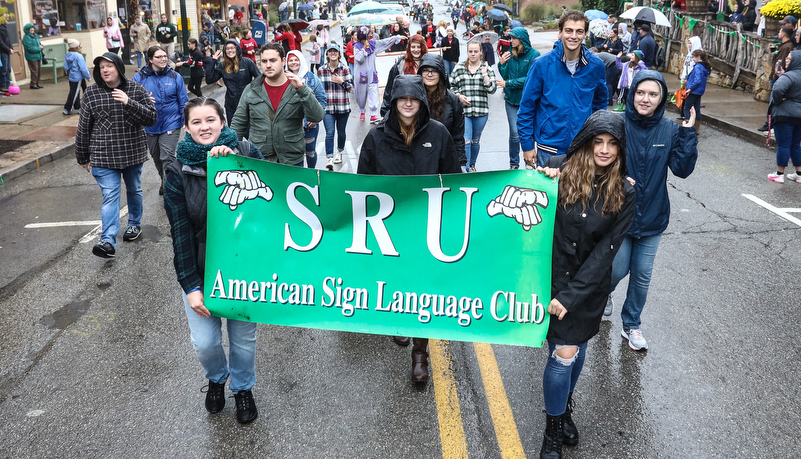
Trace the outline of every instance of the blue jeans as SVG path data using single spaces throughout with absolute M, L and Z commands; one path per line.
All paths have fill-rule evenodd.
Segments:
M 325 113 L 323 120 L 326 132 L 325 147 L 326 156 L 329 158 L 333 157 L 334 149 L 334 141 L 335 129 L 337 134 L 337 149 L 341 151 L 345 149 L 346 135 L 346 128 L 348 119 L 350 113 L 332 114 Z
M 695 109 L 696 121 L 701 121 L 701 110 L 700 112 L 701 104 L 701 95 L 691 94 L 686 97 L 682 108 L 683 116 L 686 120 L 690 118 L 690 109 L 694 107 Z
M 546 413 L 551 416 L 558 416 L 565 413 L 569 393 L 573 392 L 585 361 L 587 342 L 577 346 L 579 350 L 572 359 L 564 359 L 556 355 L 557 346 L 549 340 L 549 355 L 543 377 L 543 393 Z M 551 316 L 551 320 L 556 320 L 555 316 Z
M 520 144 L 517 126 L 517 113 L 520 106 L 512 105 L 505 101 L 506 114 L 509 126 L 509 153 L 510 167 L 519 167 L 520 151 Z
M 146 63 L 147 61 L 144 57 L 144 53 L 142 52 L 136 51 L 135 53 L 137 62 L 137 66 L 138 68 L 142 68 L 142 61 L 144 58 Z
M 444 60 L 446 75 L 446 77 L 449 77 L 452 73 L 457 63 L 458 62 L 447 61 L 449 60 Z
M 488 114 L 480 117 L 465 117 L 465 127 L 464 131 L 465 141 L 465 150 L 468 166 L 474 166 L 480 149 L 480 138 L 488 119 Z
M 116 169 L 109 169 L 98 167 L 92 167 L 92 173 L 101 189 L 103 200 L 101 207 L 102 232 L 101 241 L 106 241 L 116 247 L 116 237 L 120 228 L 120 206 L 121 178 L 125 181 L 128 210 L 128 225 L 135 226 L 141 226 L 141 221 L 143 210 L 143 195 L 141 185 L 141 175 L 143 163 L 120 170 Z
M 182 294 L 190 331 L 190 338 L 197 357 L 203 367 L 206 378 L 218 384 L 224 384 L 230 376 L 231 380 L 229 387 L 233 393 L 245 390 L 250 390 L 255 383 L 256 375 L 255 367 L 256 343 L 256 323 L 226 319 L 229 343 L 229 357 L 227 362 L 224 348 L 222 344 L 222 318 L 211 316 L 207 318 L 199 316 L 188 304 L 186 294 Z
M 306 143 L 305 145 L 307 168 L 316 168 L 316 162 L 317 158 L 316 151 L 316 142 L 319 131 L 319 123 L 316 123 L 314 128 L 305 128 L 305 139 Z
M 10 64 L 10 54 L 4 53 L 0 53 L 0 62 L 2 62 L 2 67 L 0 67 L 0 88 L 8 88 L 10 84 L 10 73 L 12 70 Z
M 786 167 L 791 158 L 793 165 L 797 168 L 801 167 L 801 126 L 783 122 L 778 122 L 773 125 L 777 147 L 777 166 L 782 167 Z
M 621 312 L 621 316 L 624 329 L 639 329 L 641 324 L 640 317 L 646 301 L 655 258 L 661 238 L 661 234 L 643 237 L 637 239 L 626 235 L 613 262 L 612 275 L 612 292 L 625 275 L 630 274 L 626 298 Z

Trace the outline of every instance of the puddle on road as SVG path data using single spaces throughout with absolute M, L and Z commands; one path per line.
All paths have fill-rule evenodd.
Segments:
M 89 301 L 79 301 L 77 302 L 69 303 L 52 314 L 45 316 L 40 319 L 40 323 L 52 330 L 58 329 L 63 330 L 74 323 L 86 313 L 90 306 Z

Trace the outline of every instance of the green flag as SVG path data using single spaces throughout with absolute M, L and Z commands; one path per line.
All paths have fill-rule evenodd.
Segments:
M 688 20 L 688 32 L 691 32 L 698 21 L 697 19 L 690 17 Z
M 216 316 L 272 324 L 356 332 L 535 346 L 544 342 L 549 320 L 552 245 L 557 183 L 535 171 L 504 171 L 469 174 L 400 177 L 364 176 L 292 167 L 236 156 L 208 160 L 208 227 L 204 290 L 207 308 Z

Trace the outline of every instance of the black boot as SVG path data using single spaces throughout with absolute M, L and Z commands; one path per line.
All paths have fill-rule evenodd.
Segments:
M 562 459 L 563 425 L 564 414 L 559 416 L 551 416 L 546 414 L 546 429 L 544 434 L 542 447 L 540 453 L 540 459 Z
M 428 339 L 417 338 L 413 338 L 412 363 L 412 373 L 411 378 L 414 383 L 423 383 L 427 382 L 429 378 L 428 357 L 427 344 L 428 346 Z
M 579 433 L 575 424 L 572 419 L 572 414 L 574 405 L 572 392 L 570 392 L 567 403 L 566 410 L 564 415 L 563 430 L 563 444 L 569 446 L 574 446 L 578 445 L 579 439 Z

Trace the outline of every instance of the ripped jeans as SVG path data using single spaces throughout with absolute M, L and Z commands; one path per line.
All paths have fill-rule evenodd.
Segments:
M 551 416 L 558 416 L 565 413 L 569 394 L 574 391 L 579 376 L 583 368 L 587 344 L 586 342 L 580 345 L 556 345 L 549 341 L 549 355 L 543 378 L 543 393 L 546 413 Z M 563 359 L 556 355 L 556 349 L 565 347 L 577 347 L 578 351 L 572 359 Z

